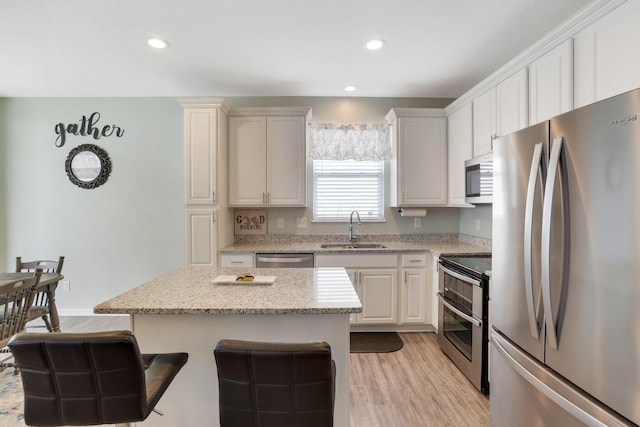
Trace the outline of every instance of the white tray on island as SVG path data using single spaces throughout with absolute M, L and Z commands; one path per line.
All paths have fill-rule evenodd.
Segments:
M 236 281 L 237 275 L 220 275 L 213 279 L 212 283 L 220 285 L 240 285 L 244 286 L 249 285 L 270 285 L 275 283 L 277 276 L 254 276 L 253 280 L 249 281 Z

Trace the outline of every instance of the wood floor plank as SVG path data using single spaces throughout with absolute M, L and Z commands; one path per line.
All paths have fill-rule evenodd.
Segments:
M 389 426 L 422 427 L 486 427 L 489 423 L 489 399 L 477 391 L 472 385 L 440 350 L 437 344 L 437 335 L 433 333 L 400 333 L 405 344 L 401 350 L 391 353 L 354 353 L 350 355 L 351 366 L 350 403 L 350 427 Z

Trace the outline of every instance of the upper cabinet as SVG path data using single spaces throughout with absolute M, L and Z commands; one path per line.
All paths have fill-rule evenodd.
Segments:
M 232 110 L 229 119 L 229 206 L 306 206 L 306 179 L 307 125 L 311 112 L 310 108 L 245 108 Z
M 523 68 L 508 78 L 501 82 L 496 87 L 497 111 L 497 136 L 500 137 L 527 127 L 529 123 L 528 110 L 528 68 Z
M 637 47 L 640 43 L 640 1 L 627 1 L 577 34 L 574 38 L 575 96 L 575 108 L 580 107 L 630 90 L 640 87 L 640 57 L 637 53 Z
M 529 69 L 529 124 L 535 124 L 571 110 L 573 106 L 573 40 L 569 39 L 530 64 Z
M 476 98 L 472 101 L 473 111 L 473 156 L 476 157 L 491 152 L 492 150 L 493 141 L 496 137 L 497 120 L 496 119 L 496 92 L 495 88 L 491 88 Z
M 448 205 L 453 206 L 470 206 L 465 203 L 465 160 L 470 159 L 473 155 L 473 122 L 472 106 L 470 102 L 460 109 L 452 113 L 448 118 L 448 136 L 449 140 L 448 149 Z
M 386 117 L 390 125 L 390 130 L 393 154 L 390 167 L 390 207 L 404 207 L 445 206 L 447 199 L 446 187 L 447 155 L 446 151 L 447 135 L 447 121 L 444 109 L 420 108 L 398 108 L 390 110 Z
M 184 109 L 185 184 L 185 203 L 189 205 L 211 205 L 218 204 L 218 170 L 217 163 L 226 141 L 227 133 L 227 117 L 228 107 L 222 99 L 200 98 L 178 100 Z

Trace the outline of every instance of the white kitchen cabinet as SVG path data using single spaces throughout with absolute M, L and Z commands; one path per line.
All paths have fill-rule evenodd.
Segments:
M 447 123 L 446 114 L 443 109 L 421 108 L 397 108 L 389 111 L 386 117 L 390 124 L 393 158 L 390 163 L 390 207 L 406 207 L 445 206 L 447 201 Z
M 361 313 L 357 313 L 356 318 L 356 323 L 361 324 L 395 324 L 397 321 L 397 269 L 377 269 L 361 269 L 356 272 L 356 291 L 361 299 L 363 308 Z
M 448 118 L 448 206 L 472 206 L 465 203 L 465 161 L 473 157 L 473 121 L 472 104 L 468 103 L 463 107 L 450 114 Z
M 401 256 L 401 271 L 402 289 L 400 293 L 401 297 L 401 315 L 400 322 L 404 324 L 413 323 L 424 324 L 427 319 L 427 312 L 429 307 L 427 304 L 426 271 L 427 254 L 408 254 Z
M 315 267 L 345 267 L 352 281 L 363 306 L 362 312 L 356 314 L 355 320 L 352 315 L 352 323 L 359 324 L 375 324 L 379 325 L 396 324 L 398 320 L 397 315 L 397 296 L 398 292 L 397 281 L 398 272 L 397 267 L 397 256 L 388 254 L 362 255 L 324 254 L 315 254 Z
M 215 210 L 208 208 L 188 208 L 185 210 L 186 226 L 186 248 L 187 266 L 200 266 L 215 267 L 217 264 L 217 227 L 216 223 Z
M 253 268 L 255 265 L 255 254 L 221 254 L 221 267 L 226 268 Z
M 229 206 L 306 206 L 306 147 L 307 123 L 310 116 L 310 108 L 249 108 L 231 110 L 229 121 Z
M 493 87 L 477 97 L 472 102 L 473 124 L 473 157 L 475 157 L 492 152 L 493 141 L 496 137 L 497 128 L 496 109 L 496 89 Z
M 496 87 L 497 128 L 496 132 L 498 137 L 503 136 L 527 127 L 529 122 L 528 106 L 529 108 L 528 95 L 529 88 L 528 81 L 528 69 L 525 67 L 520 70 L 501 82 Z
M 573 106 L 573 39 L 569 39 L 533 62 L 529 66 L 529 124 L 535 124 L 547 120 L 555 116 L 571 110 Z
M 226 231 L 222 233 L 222 243 L 218 234 L 218 225 L 223 222 L 222 230 L 231 225 L 231 218 L 225 210 L 217 211 L 221 196 L 226 192 L 226 181 L 227 113 L 229 109 L 224 100 L 216 98 L 186 98 L 177 100 L 183 108 L 184 126 L 185 195 L 185 266 L 217 266 L 217 250 L 218 244 L 228 245 L 230 238 Z M 216 214 L 223 211 L 221 215 Z
M 438 321 L 439 305 L 439 301 L 437 297 L 437 293 L 439 289 L 439 265 L 438 263 L 439 259 L 439 255 L 432 255 L 430 262 L 427 262 L 428 268 L 427 275 L 430 279 L 430 286 L 427 287 L 430 289 L 431 319 L 431 323 L 433 327 L 437 332 L 438 329 Z
M 576 108 L 640 87 L 640 57 L 637 53 L 637 47 L 640 43 L 640 1 L 627 1 L 574 36 L 574 77 L 575 83 L 574 104 Z

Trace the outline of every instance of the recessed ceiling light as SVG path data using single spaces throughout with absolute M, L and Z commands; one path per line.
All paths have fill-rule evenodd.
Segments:
M 167 47 L 168 45 L 169 44 L 165 41 L 161 39 L 155 38 L 149 38 L 147 42 L 149 45 L 155 48 L 162 49 Z
M 373 39 L 368 41 L 365 45 L 367 49 L 372 50 L 376 50 L 380 49 L 385 45 L 385 41 L 380 39 Z
M 356 87 L 352 85 L 349 85 L 345 87 L 344 90 L 348 92 L 352 92 L 357 90 L 357 88 Z

